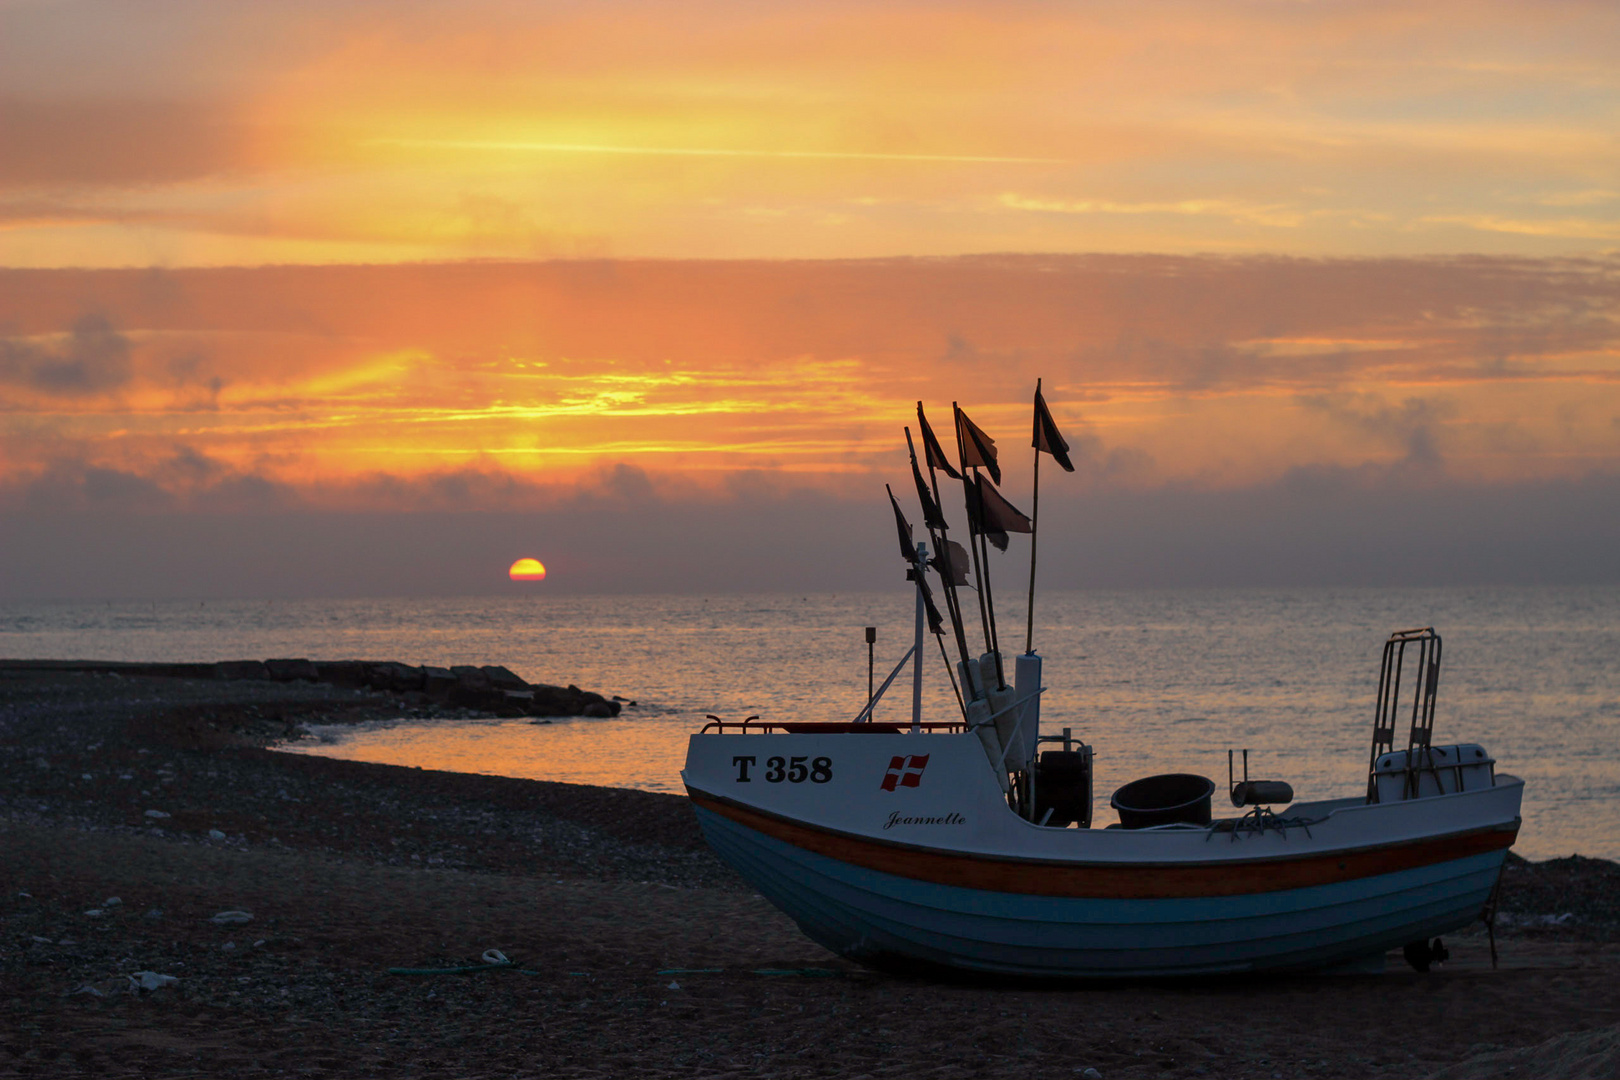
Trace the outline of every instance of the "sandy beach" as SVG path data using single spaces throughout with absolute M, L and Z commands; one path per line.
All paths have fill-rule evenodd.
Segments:
M 398 714 L 389 694 L 310 684 L 11 672 L 0 681 L 0 918 L 0 965 L 8 990 L 0 1032 L 0 1075 L 373 1075 L 1078 1077 L 1349 1077 L 1615 1075 L 1612 1026 L 1620 1021 L 1620 866 L 1594 859 L 1515 864 L 1506 878 L 1496 971 L 1480 929 L 1450 938 L 1452 961 L 1421 976 L 1393 958 L 1384 976 L 1207 980 L 1166 984 L 1029 986 L 907 979 L 861 970 L 818 948 L 707 852 L 683 797 L 344 762 L 264 749 L 302 725 Z M 457 974 L 391 974 L 389 970 L 469 967 L 494 948 L 515 966 Z M 155 990 L 135 989 L 139 971 L 177 979 Z

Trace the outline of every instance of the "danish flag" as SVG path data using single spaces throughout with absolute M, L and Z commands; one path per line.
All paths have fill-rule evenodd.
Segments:
M 880 788 L 886 791 L 895 791 L 897 786 L 914 788 L 920 785 L 921 776 L 929 760 L 929 755 L 893 756 Z

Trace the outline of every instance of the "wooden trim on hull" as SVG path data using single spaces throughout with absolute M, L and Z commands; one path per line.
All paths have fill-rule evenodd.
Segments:
M 997 892 L 1071 898 L 1124 899 L 1162 899 L 1249 895 L 1328 885 L 1423 867 L 1512 847 L 1520 822 L 1378 847 L 1240 861 L 1224 860 L 1193 864 L 1071 864 L 924 849 L 805 825 L 688 788 L 695 805 L 784 843 L 855 866 L 933 884 Z

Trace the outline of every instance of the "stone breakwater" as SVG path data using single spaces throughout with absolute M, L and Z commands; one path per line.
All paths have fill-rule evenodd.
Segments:
M 73 673 L 211 680 L 325 683 L 337 688 L 368 689 L 398 696 L 407 704 L 433 703 L 505 717 L 572 717 L 609 718 L 620 714 L 622 702 L 572 685 L 531 684 L 501 665 L 443 667 L 359 660 L 313 661 L 302 657 L 264 660 L 239 660 L 204 663 L 124 662 L 84 660 L 0 660 L 0 675 Z

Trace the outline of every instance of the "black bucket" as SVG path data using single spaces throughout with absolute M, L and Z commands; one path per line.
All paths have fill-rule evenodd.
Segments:
M 1206 826 L 1211 823 L 1211 799 L 1216 785 L 1209 778 L 1192 774 L 1162 774 L 1135 780 L 1116 790 L 1109 803 L 1118 813 L 1121 825 L 1128 830 L 1179 823 Z

